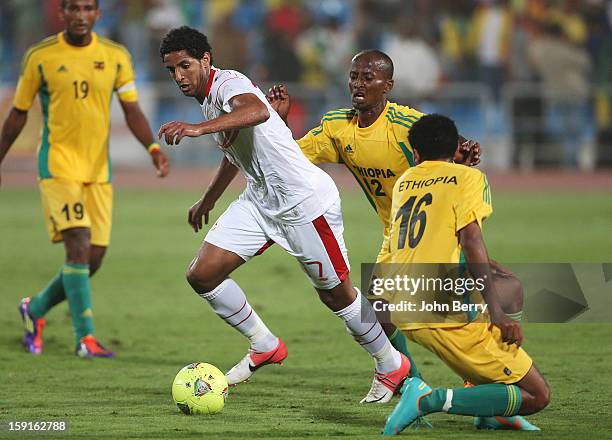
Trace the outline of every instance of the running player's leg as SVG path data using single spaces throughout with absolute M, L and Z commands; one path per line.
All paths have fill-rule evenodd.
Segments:
M 91 225 L 89 213 L 85 206 L 83 184 L 78 182 L 60 178 L 42 179 L 39 183 L 49 236 L 53 242 L 59 242 L 63 240 L 62 231 L 77 228 L 84 228 L 89 231 Z M 63 275 L 67 262 L 42 292 L 32 299 L 25 298 L 20 305 L 20 311 L 26 328 L 24 334 L 24 347 L 34 353 L 40 353 L 42 349 L 42 329 L 44 325 L 44 315 L 55 305 L 66 299 L 65 286 Z
M 101 266 L 110 238 L 112 210 L 112 186 L 106 182 L 101 184 L 88 184 L 82 191 L 83 199 L 79 196 L 62 206 L 63 211 L 55 214 L 54 219 L 58 217 L 65 221 L 72 221 L 64 226 L 90 226 L 91 232 L 91 237 L 89 268 L 91 278 Z M 37 318 L 44 316 L 48 310 L 66 298 L 60 271 L 42 292 L 30 301 L 30 312 Z M 59 241 L 62 232 L 58 228 L 57 220 L 51 221 L 52 228 L 51 232 L 53 241 Z M 73 212 L 66 217 L 65 205 L 72 206 Z M 67 200 L 64 195 L 63 200 Z
M 218 316 L 248 339 L 250 343 L 249 353 L 233 368 L 226 374 L 229 384 L 235 384 L 247 380 L 257 368 L 267 364 L 281 362 L 287 354 L 285 345 L 271 332 L 251 306 L 241 288 L 229 275 L 237 268 L 252 257 L 261 253 L 271 244 L 261 229 L 249 202 L 239 200 L 233 203 L 210 229 L 201 248 L 189 267 L 187 273 L 187 280 L 197 294 L 207 301 Z
M 73 319 L 77 341 L 77 347 L 76 354 L 81 357 L 112 357 L 113 353 L 103 347 L 95 337 L 91 310 L 92 298 L 90 277 L 99 269 L 104 253 L 110 241 L 113 196 L 111 183 L 91 183 L 82 186 L 82 201 L 72 205 L 70 214 L 66 214 L 66 218 L 89 218 L 89 228 L 72 228 L 62 229 L 62 235 L 66 249 L 66 265 L 63 270 L 62 281 Z
M 376 360 L 376 372 L 374 382 L 370 391 L 362 403 L 384 403 L 391 399 L 394 392 L 408 374 L 410 367 L 408 359 L 393 348 L 382 328 L 371 305 L 352 284 L 348 276 L 350 268 L 346 248 L 343 237 L 343 224 L 339 199 L 328 211 L 310 223 L 294 226 L 283 226 L 284 237 L 278 237 L 278 243 L 299 260 L 311 282 L 317 291 L 321 300 L 337 316 L 342 319 L 353 338 Z
M 382 319 L 381 316 L 377 316 L 383 328 L 393 347 L 408 358 L 410 362 L 410 377 L 421 377 L 421 374 L 408 348 L 408 341 L 405 335 L 398 329 L 387 319 Z M 391 255 L 389 251 L 388 238 L 386 232 L 385 233 L 382 245 L 376 260 L 376 264 L 382 264 L 389 263 Z M 367 294 L 369 299 L 372 300 L 369 294 L 369 287 Z
M 66 255 L 65 263 L 62 272 L 62 282 L 66 296 L 68 300 L 76 342 L 77 346 L 82 338 L 88 335 L 95 335 L 92 313 L 91 288 L 89 277 L 90 243 L 90 228 L 73 228 L 61 231 L 64 243 Z

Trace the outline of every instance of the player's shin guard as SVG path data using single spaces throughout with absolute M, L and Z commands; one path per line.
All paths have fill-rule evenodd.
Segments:
M 82 338 L 88 335 L 94 335 L 94 330 L 91 304 L 91 289 L 88 264 L 76 264 L 66 263 L 63 268 L 62 273 L 62 281 L 64 289 L 69 305 L 77 346 Z
M 401 356 L 399 352 L 393 348 L 376 317 L 376 315 L 371 305 L 361 294 L 356 288 L 358 294 L 354 302 L 348 306 L 334 313 L 344 321 L 349 332 L 358 343 L 376 359 L 376 370 L 380 373 L 388 373 L 397 370 L 401 364 Z
M 203 299 L 207 300 L 217 315 L 227 323 L 249 339 L 251 345 L 251 349 L 257 352 L 267 352 L 274 349 L 278 344 L 278 339 L 267 327 L 248 302 L 244 292 L 236 282 L 228 278 L 211 291 L 199 294 Z
M 443 411 L 453 414 L 479 416 L 513 416 L 518 414 L 522 401 L 520 390 L 516 385 L 494 384 L 487 384 L 466 388 L 444 389 L 440 388 L 434 389 L 430 394 L 423 396 L 420 400 L 420 411 L 424 414 Z
M 64 290 L 61 270 L 49 283 L 37 296 L 32 298 L 30 302 L 29 309 L 30 314 L 35 318 L 41 318 L 55 305 L 66 299 Z

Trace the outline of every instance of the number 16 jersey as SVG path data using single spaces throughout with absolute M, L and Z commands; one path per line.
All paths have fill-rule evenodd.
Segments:
M 492 212 L 490 187 L 486 175 L 479 170 L 462 165 L 439 161 L 426 161 L 408 170 L 398 178 L 393 191 L 392 205 L 390 217 L 390 250 L 392 263 L 459 263 L 461 259 L 461 247 L 459 243 L 459 231 L 469 224 L 475 221 L 482 227 L 482 223 Z

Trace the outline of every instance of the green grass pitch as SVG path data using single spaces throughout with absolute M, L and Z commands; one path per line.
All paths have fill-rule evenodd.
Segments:
M 377 438 L 392 405 L 360 406 L 357 401 L 368 391 L 374 365 L 349 337 L 341 322 L 320 304 L 296 262 L 275 246 L 237 271 L 234 278 L 243 286 L 251 302 L 272 329 L 286 341 L 290 355 L 283 367 L 271 366 L 258 371 L 251 383 L 232 389 L 225 410 L 217 416 L 186 417 L 171 403 L 170 384 L 179 368 L 194 361 L 207 361 L 225 370 L 244 355 L 247 346 L 238 334 L 221 322 L 190 289 L 183 275 L 204 234 L 194 234 L 186 223 L 187 209 L 199 194 L 182 192 L 116 190 L 112 244 L 104 265 L 93 281 L 95 323 L 99 338 L 118 353 L 117 359 L 91 361 L 74 358 L 69 314 L 65 303 L 49 313 L 45 337 L 45 353 L 39 357 L 28 356 L 20 347 L 21 328 L 16 309 L 20 297 L 35 294 L 60 269 L 63 247 L 50 245 L 44 229 L 39 197 L 35 190 L 1 190 L 0 197 L 0 421 L 68 419 L 70 431 L 59 437 L 120 438 L 312 438 L 329 437 Z M 612 325 L 606 324 L 525 325 L 526 346 L 552 387 L 552 403 L 544 412 L 529 418 L 544 430 L 530 437 L 551 439 L 612 437 L 611 407 Z M 550 194 L 494 193 L 495 214 L 484 228 L 490 253 L 499 261 L 578 262 L 610 261 L 612 247 L 610 194 Z M 359 263 L 374 260 L 379 244 L 380 225 L 361 194 L 344 191 L 343 199 L 346 233 L 355 284 L 359 284 Z M 406 432 L 404 437 L 440 439 L 518 437 L 526 434 L 477 432 L 468 417 L 432 415 L 433 432 Z M 461 381 L 432 355 L 418 347 L 411 347 L 428 381 L 435 386 L 459 386 Z M 217 216 L 230 201 L 229 196 L 217 204 Z M 2 431 L 1 438 L 19 438 L 18 434 Z

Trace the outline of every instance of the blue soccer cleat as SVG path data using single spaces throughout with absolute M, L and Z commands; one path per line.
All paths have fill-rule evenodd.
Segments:
M 383 431 L 383 435 L 396 435 L 417 420 L 423 415 L 419 409 L 419 402 L 422 397 L 431 393 L 432 389 L 422 380 L 416 377 L 412 377 L 407 379 L 402 388 L 402 397 L 388 418 Z
M 42 353 L 43 349 L 42 332 L 45 325 L 45 318 L 37 318 L 32 317 L 29 311 L 30 298 L 28 297 L 22 299 L 19 305 L 19 310 L 24 327 L 24 334 L 22 344 L 27 352 L 38 355 Z
M 474 425 L 477 429 L 494 430 L 507 430 L 530 431 L 540 431 L 540 428 L 532 424 L 521 416 L 506 417 L 500 416 L 496 416 L 492 417 L 475 417 L 474 421 Z

